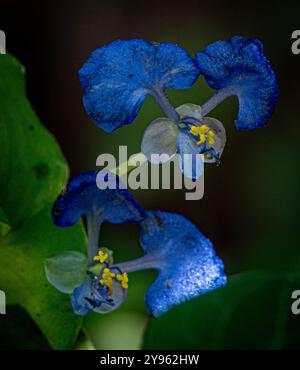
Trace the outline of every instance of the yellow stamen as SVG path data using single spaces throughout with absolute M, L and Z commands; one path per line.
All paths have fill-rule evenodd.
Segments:
M 99 251 L 97 256 L 94 256 L 94 261 L 100 261 L 98 262 L 103 263 L 107 260 L 108 256 L 108 253 L 106 253 L 101 250 Z
M 204 125 L 203 125 L 199 127 L 199 131 L 201 134 L 205 134 L 209 132 L 210 131 L 208 126 Z
M 215 142 L 215 140 L 214 139 L 209 137 L 208 139 L 208 143 L 211 147 Z
M 109 268 L 104 268 L 101 278 L 99 281 L 99 283 L 107 288 L 108 288 L 109 292 L 110 297 L 111 296 L 113 291 L 112 292 L 113 279 L 116 275 L 116 274 L 111 272 Z
M 208 136 L 213 138 L 215 135 L 215 133 L 211 130 L 210 129 L 207 133 Z
M 118 274 L 116 275 L 116 279 L 121 282 L 121 286 L 125 289 L 128 289 L 128 281 L 129 281 L 127 273 L 122 273 L 124 274 Z
M 112 295 L 113 291 L 112 287 L 113 285 L 113 278 L 115 278 L 119 281 L 120 281 L 122 288 L 127 289 L 128 289 L 128 281 L 129 281 L 127 273 L 119 274 L 112 273 L 108 267 L 107 267 L 103 269 L 103 271 L 100 281 L 99 279 L 99 283 L 109 289 L 109 295 Z
M 200 141 L 197 141 L 197 145 L 200 145 L 206 142 L 211 146 L 216 143 L 214 138 L 215 134 L 212 130 L 211 131 L 207 125 L 203 125 L 201 126 L 191 126 L 190 131 L 190 133 L 194 136 L 199 136 Z
M 197 143 L 199 145 L 203 144 L 206 140 L 205 134 L 201 134 L 199 135 L 200 139 Z
M 199 127 L 197 126 L 192 126 L 190 129 L 190 133 L 194 136 L 198 136 L 200 132 L 199 129 Z

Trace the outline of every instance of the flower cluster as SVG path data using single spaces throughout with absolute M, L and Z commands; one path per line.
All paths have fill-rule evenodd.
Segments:
M 142 151 L 150 162 L 154 153 L 163 162 L 178 153 L 179 165 L 184 175 L 195 180 L 203 173 L 203 163 L 219 163 L 226 141 L 226 130 L 220 121 L 207 115 L 226 98 L 234 95 L 238 97 L 239 109 L 235 124 L 238 129 L 251 129 L 263 126 L 272 116 L 278 97 L 278 88 L 275 75 L 263 53 L 262 45 L 259 41 L 236 36 L 227 41 L 218 41 L 212 44 L 192 58 L 179 46 L 167 43 L 152 43 L 137 39 L 125 41 L 116 41 L 94 51 L 89 59 L 79 71 L 80 82 L 84 90 L 83 103 L 88 114 L 100 128 L 109 133 L 134 121 L 146 97 L 150 95 L 158 102 L 166 116 L 154 120 L 145 130 L 141 145 Z M 157 269 L 158 276 L 146 293 L 145 300 L 148 311 L 156 317 L 176 305 L 226 284 L 223 263 L 216 254 L 212 244 L 189 220 L 177 214 L 143 209 L 123 186 L 119 178 L 111 172 L 86 172 L 72 179 L 65 190 L 57 199 L 53 207 L 52 217 L 57 226 L 66 227 L 74 225 L 83 216 L 86 220 L 88 239 L 88 256 L 72 250 L 46 260 L 46 274 L 49 282 L 60 291 L 71 295 L 71 302 L 74 312 L 79 315 L 85 315 L 91 311 L 106 313 L 118 308 L 127 297 L 129 282 L 128 272 L 146 269 Z M 118 224 L 137 222 L 140 227 L 140 244 L 144 255 L 134 260 L 114 264 L 112 251 L 100 246 L 100 229 L 103 222 Z M 174 108 L 168 98 L 165 90 L 190 88 L 200 75 L 204 76 L 207 84 L 217 92 L 204 105 L 186 104 Z M 99 187 L 98 174 L 105 184 Z M 114 181 L 115 187 L 109 186 Z
M 50 258 L 46 262 L 46 274 L 49 282 L 63 293 L 71 294 L 71 301 L 74 312 L 80 315 L 85 315 L 91 310 L 101 313 L 109 312 L 119 307 L 127 297 L 129 279 L 127 274 L 133 271 L 148 269 L 155 269 L 159 271 L 158 277 L 147 291 L 145 299 L 148 311 L 155 316 L 160 315 L 175 305 L 226 284 L 226 279 L 222 262 L 217 256 L 210 241 L 187 219 L 179 215 L 165 212 L 144 210 L 134 199 L 128 191 L 123 189 L 117 176 L 108 172 L 103 176 L 103 180 L 117 181 L 119 188 L 115 190 L 110 189 L 100 190 L 96 184 L 97 172 L 87 172 L 71 180 L 66 190 L 58 198 L 54 205 L 52 214 L 55 224 L 62 227 L 73 226 L 82 216 L 86 217 L 88 236 L 88 258 L 78 252 L 72 251 Z M 111 251 L 106 248 L 101 248 L 99 243 L 101 224 L 105 221 L 116 224 L 131 222 L 139 223 L 141 232 L 140 242 L 144 255 L 134 260 L 114 264 Z

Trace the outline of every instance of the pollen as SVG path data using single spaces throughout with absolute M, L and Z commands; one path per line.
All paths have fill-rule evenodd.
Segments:
M 95 262 L 96 261 L 100 261 L 98 262 L 103 263 L 107 260 L 108 256 L 108 253 L 106 253 L 102 250 L 101 249 L 98 253 L 98 255 L 93 258 Z
M 199 129 L 201 128 L 197 126 L 191 126 L 190 131 L 191 134 L 195 136 L 198 136 L 200 132 Z
M 125 289 L 128 289 L 128 281 L 129 281 L 127 273 L 122 273 L 124 274 L 118 274 L 116 275 L 116 279 L 121 282 L 121 286 Z
M 128 289 L 128 281 L 129 281 L 127 273 L 119 274 L 112 273 L 110 269 L 107 267 L 103 269 L 103 272 L 100 278 L 99 283 L 104 286 L 109 290 L 110 297 L 113 293 L 113 280 L 114 278 L 121 283 L 122 288 L 124 289 Z
M 203 144 L 206 140 L 205 134 L 201 134 L 201 132 L 199 136 L 200 138 L 200 139 L 197 143 L 197 145 L 199 145 Z
M 197 141 L 197 145 L 200 145 L 206 142 L 211 146 L 216 143 L 214 138 L 215 134 L 212 130 L 211 131 L 207 125 L 203 125 L 201 126 L 191 126 L 190 131 L 190 133 L 194 136 L 199 137 L 199 141 Z
M 113 292 L 112 288 L 113 282 L 113 278 L 115 278 L 116 274 L 111 272 L 109 268 L 104 268 L 101 278 L 99 281 L 99 283 L 107 288 L 108 288 L 109 292 L 110 297 L 111 296 Z

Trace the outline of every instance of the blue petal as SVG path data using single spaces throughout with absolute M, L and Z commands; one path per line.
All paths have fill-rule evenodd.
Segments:
M 131 221 L 138 222 L 144 217 L 144 211 L 127 189 L 122 189 L 122 185 L 118 177 L 112 173 L 103 171 L 99 172 L 95 171 L 91 171 L 82 174 L 72 179 L 69 183 L 66 189 L 57 199 L 52 210 L 52 216 L 55 224 L 62 227 L 71 226 L 75 224 L 83 215 L 88 216 L 95 212 L 97 217 L 102 221 L 107 221 L 114 224 L 117 224 Z M 114 184 L 114 189 L 108 188 L 101 190 L 97 187 L 101 184 L 97 182 L 99 178 L 103 178 L 103 180 Z
M 260 41 L 236 36 L 226 41 L 218 41 L 208 46 L 205 50 L 198 53 L 195 58 L 200 72 L 204 75 L 209 86 L 217 90 L 222 90 L 224 94 L 237 95 L 239 102 L 239 110 L 237 119 L 235 122 L 237 129 L 252 129 L 260 127 L 267 123 L 274 111 L 279 96 L 278 85 L 275 74 L 263 53 L 263 47 Z
M 185 177 L 192 179 L 197 179 L 202 176 L 204 169 L 204 163 L 202 157 L 199 153 L 199 148 L 195 142 L 187 133 L 183 132 L 179 132 L 177 136 L 177 145 L 179 166 Z
M 75 289 L 72 296 L 71 297 L 71 303 L 73 310 L 77 315 L 84 316 L 88 313 L 93 309 L 93 305 L 92 303 L 94 299 L 93 296 L 91 286 L 91 281 L 89 277 L 87 277 L 84 281 L 79 287 Z
M 162 212 L 154 212 L 148 211 L 149 217 L 142 222 L 142 228 L 141 243 L 146 255 L 157 261 L 157 267 L 159 274 L 157 278 L 147 291 L 145 299 L 148 310 L 155 316 L 158 316 L 176 305 L 210 291 L 226 284 L 226 278 L 222 261 L 217 257 L 212 244 L 190 221 L 180 215 Z
M 79 72 L 80 81 L 84 91 L 83 104 L 89 116 L 95 121 L 96 125 L 107 132 L 111 132 L 125 124 L 131 123 L 137 115 L 146 96 L 167 89 L 180 89 L 189 88 L 197 78 L 199 73 L 192 58 L 182 49 L 176 45 L 165 43 L 152 43 L 137 39 L 123 41 L 115 41 L 94 51 L 89 59 L 82 67 Z

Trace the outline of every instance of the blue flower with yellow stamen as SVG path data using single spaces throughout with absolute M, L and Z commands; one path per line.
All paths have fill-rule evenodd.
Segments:
M 157 269 L 159 273 L 158 277 L 148 290 L 145 298 L 148 311 L 155 316 L 162 314 L 175 305 L 219 287 L 226 283 L 223 264 L 216 254 L 210 241 L 190 222 L 180 215 L 164 212 L 144 211 L 127 190 L 122 188 L 116 176 L 109 173 L 89 172 L 74 178 L 69 184 L 65 193 L 59 196 L 53 208 L 53 217 L 56 224 L 62 227 L 71 226 L 84 215 L 93 228 L 88 226 L 88 259 L 83 255 L 75 251 L 67 252 L 59 256 L 49 258 L 46 262 L 46 275 L 49 282 L 62 292 L 71 294 L 71 303 L 75 313 L 83 316 L 92 311 L 100 313 L 107 313 L 119 307 L 125 300 L 127 296 L 129 278 L 127 274 L 134 271 L 146 269 Z M 134 260 L 113 264 L 112 252 L 105 248 L 99 248 L 99 239 L 100 225 L 103 220 L 114 223 L 121 223 L 132 221 L 140 223 L 141 233 L 140 240 L 144 255 Z M 107 180 L 110 174 L 115 181 L 108 182 L 113 188 L 103 188 L 96 179 Z M 115 189 L 114 184 L 118 184 L 119 188 Z M 101 220 L 99 224 L 99 214 Z
M 260 127 L 270 119 L 278 99 L 278 83 L 269 62 L 263 54 L 262 44 L 258 41 L 236 36 L 227 41 L 218 41 L 210 45 L 203 51 L 197 53 L 194 61 L 180 46 L 167 43 L 152 43 L 138 39 L 123 41 L 115 41 L 94 51 L 89 59 L 79 71 L 80 82 L 84 90 L 83 103 L 88 114 L 95 122 L 97 126 L 109 132 L 133 121 L 138 113 L 146 96 L 150 94 L 159 104 L 168 118 L 159 118 L 152 122 L 146 130 L 142 143 L 142 151 L 152 163 L 163 163 L 177 153 L 180 167 L 186 177 L 196 179 L 202 175 L 204 163 L 219 163 L 226 139 L 225 130 L 221 122 L 213 118 L 207 117 L 208 113 L 229 96 L 237 95 L 239 102 L 239 111 L 235 126 L 240 129 L 247 129 Z M 183 89 L 191 87 L 200 74 L 204 75 L 207 83 L 218 92 L 200 107 L 189 103 L 174 109 L 166 94 L 166 89 Z

